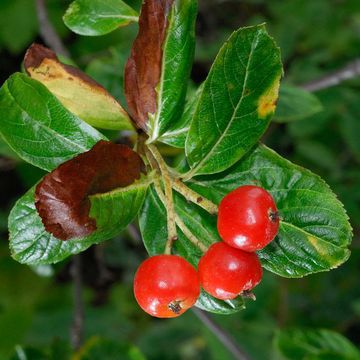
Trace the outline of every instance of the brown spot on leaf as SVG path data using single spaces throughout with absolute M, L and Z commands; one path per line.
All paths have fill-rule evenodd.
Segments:
M 160 83 L 163 50 L 162 47 L 165 39 L 168 23 L 167 18 L 174 0 L 146 0 L 142 7 L 139 19 L 139 32 L 132 47 L 131 54 L 125 68 L 125 93 L 130 113 L 137 127 L 146 131 L 149 114 L 154 114 L 156 110 L 157 99 L 156 86 Z
M 95 87 L 97 91 L 106 92 L 104 93 L 108 94 L 105 88 L 83 72 L 77 68 L 72 66 L 61 63 L 55 53 L 50 49 L 43 46 L 39 44 L 33 43 L 26 52 L 24 59 L 24 67 L 27 73 L 32 77 L 34 72 L 40 72 L 43 64 L 47 64 L 46 72 L 50 78 L 60 78 L 64 77 L 64 73 L 70 74 L 86 83 L 92 87 Z M 69 76 L 67 80 L 73 80 L 73 77 Z
M 96 220 L 89 217 L 89 213 L 91 205 L 89 198 L 90 195 L 107 192 L 120 187 L 126 187 L 141 177 L 139 173 L 144 172 L 144 165 L 139 155 L 126 145 L 120 145 L 101 140 L 90 150 L 64 163 L 43 178 L 36 188 L 35 195 L 35 204 L 46 230 L 51 233 L 57 238 L 63 240 L 82 237 L 90 234 L 96 230 Z

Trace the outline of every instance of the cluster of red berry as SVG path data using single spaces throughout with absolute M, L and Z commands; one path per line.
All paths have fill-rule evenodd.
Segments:
M 134 291 L 135 297 L 141 308 L 152 316 L 166 318 L 178 316 L 194 305 L 200 294 L 200 285 L 207 292 L 216 298 L 224 300 L 232 299 L 251 290 L 261 281 L 262 273 L 261 265 L 255 251 L 260 250 L 273 240 L 278 231 L 279 223 L 279 218 L 275 202 L 270 194 L 262 188 L 250 185 L 246 185 L 238 188 L 226 195 L 222 200 L 219 207 L 217 224 L 219 233 L 223 241 L 212 244 L 200 260 L 198 266 L 198 271 L 182 257 L 175 255 L 159 255 L 151 257 L 143 262 L 137 270 L 134 281 Z

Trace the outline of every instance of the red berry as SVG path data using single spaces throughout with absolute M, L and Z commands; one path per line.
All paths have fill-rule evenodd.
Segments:
M 229 245 L 246 251 L 253 252 L 263 248 L 274 239 L 278 231 L 279 225 L 279 219 L 276 205 L 272 197 L 267 191 L 260 187 L 250 185 L 246 185 L 238 188 L 226 195 L 222 200 L 219 206 L 217 227 L 221 238 Z
M 134 294 L 137 301 L 141 308 L 150 315 L 161 318 L 166 318 L 177 317 L 183 313 L 195 303 L 200 293 L 200 286 L 197 272 L 193 266 L 180 256 L 172 255 L 156 255 L 145 260 L 139 267 L 135 275 L 134 284 Z
M 200 260 L 198 267 L 198 271 L 200 279 L 200 283 L 206 292 L 219 299 L 226 300 L 235 298 L 244 291 L 248 291 L 255 287 L 261 280 L 262 276 L 262 270 L 260 262 L 256 253 L 250 253 L 232 247 L 223 242 L 218 242 L 210 246 L 210 247 Z

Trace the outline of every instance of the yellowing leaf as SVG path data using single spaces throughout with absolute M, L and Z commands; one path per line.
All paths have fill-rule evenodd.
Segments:
M 28 50 L 25 56 L 24 65 L 27 73 L 34 79 L 45 85 L 59 100 L 66 108 L 86 122 L 95 127 L 114 130 L 129 130 L 133 129 L 131 122 L 127 113 L 121 106 L 103 87 L 77 68 L 67 65 L 61 63 L 53 51 L 43 46 L 34 43 Z
M 258 102 L 258 113 L 260 118 L 265 118 L 271 115 L 275 112 L 277 102 L 279 94 L 279 89 L 280 85 L 281 73 L 278 78 L 275 79 L 273 83 L 264 93 L 259 99 Z

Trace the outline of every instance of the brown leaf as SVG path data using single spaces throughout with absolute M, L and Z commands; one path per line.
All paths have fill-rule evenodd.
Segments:
M 96 221 L 88 216 L 91 206 L 89 195 L 108 192 L 116 188 L 128 186 L 141 177 L 139 173 L 144 172 L 144 165 L 139 155 L 126 145 L 120 145 L 101 140 L 90 150 L 64 163 L 43 178 L 36 188 L 35 195 L 35 204 L 46 230 L 59 239 L 64 240 L 86 236 L 96 230 Z
M 80 70 L 72 66 L 61 63 L 53 51 L 39 44 L 33 44 L 27 51 L 24 60 L 24 66 L 28 75 L 44 84 L 59 100 L 64 106 L 83 120 L 96 127 L 119 130 L 133 128 L 128 115 L 116 100 L 99 84 Z
M 125 68 L 125 93 L 130 113 L 137 127 L 146 131 L 147 127 L 148 115 L 156 113 L 157 96 L 155 87 L 160 83 L 163 50 L 162 47 L 166 35 L 166 31 L 168 24 L 168 15 L 174 0 L 146 0 L 142 7 L 139 19 L 139 32 L 134 42 L 131 53 Z

